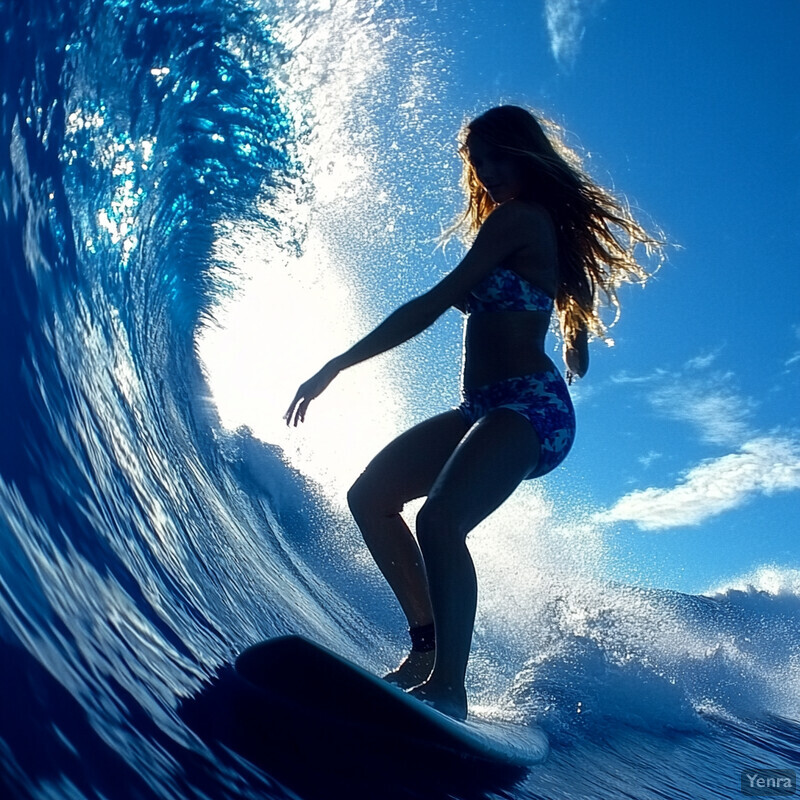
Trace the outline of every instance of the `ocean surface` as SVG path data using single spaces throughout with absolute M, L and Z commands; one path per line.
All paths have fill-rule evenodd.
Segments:
M 306 635 L 378 673 L 401 657 L 404 634 L 387 608 L 386 590 L 369 573 L 342 508 L 276 444 L 221 424 L 198 353 L 198 336 L 236 289 L 236 275 L 219 251 L 228 231 L 257 229 L 269 244 L 261 271 L 280 286 L 280 254 L 296 259 L 309 239 L 298 210 L 314 193 L 315 90 L 341 78 L 312 47 L 331 32 L 358 48 L 384 5 L 374 3 L 200 0 L 5 0 L 0 7 L 2 105 L 0 172 L 0 798 L 275 798 L 356 796 L 325 757 L 323 744 L 300 755 L 305 776 L 271 760 L 269 752 L 242 754 L 215 725 L 229 713 L 231 663 L 247 645 L 288 632 Z M 742 773 L 759 769 L 795 770 L 800 761 L 800 597 L 734 590 L 710 598 L 642 588 L 563 571 L 531 570 L 513 606 L 478 625 L 469 689 L 476 708 L 546 730 L 551 755 L 515 785 L 481 789 L 486 797 L 704 800 L 741 797 Z M 464 798 L 473 793 L 432 773 L 426 786 L 376 777 L 366 797 Z M 265 350 L 287 346 L 277 339 L 259 344 Z

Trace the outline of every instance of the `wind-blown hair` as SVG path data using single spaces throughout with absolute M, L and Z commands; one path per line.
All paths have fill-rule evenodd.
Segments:
M 653 274 L 636 260 L 636 245 L 643 245 L 648 256 L 658 255 L 656 270 L 663 260 L 664 241 L 660 234 L 650 235 L 634 218 L 627 204 L 600 186 L 583 171 L 580 157 L 564 143 L 561 130 L 555 123 L 535 116 L 521 107 L 507 105 L 493 108 L 466 125 L 461 133 L 459 151 L 464 164 L 462 182 L 467 194 L 467 209 L 444 236 L 460 233 L 467 242 L 473 237 L 496 205 L 481 184 L 469 159 L 469 142 L 477 138 L 487 145 L 517 159 L 523 168 L 525 188 L 522 198 L 537 201 L 548 210 L 554 222 L 558 239 L 559 271 L 556 307 L 562 335 L 570 347 L 581 328 L 608 341 L 607 329 L 617 321 L 621 309 L 616 289 L 624 282 L 643 283 Z M 609 325 L 604 324 L 599 312 L 603 304 L 614 307 L 615 317 Z

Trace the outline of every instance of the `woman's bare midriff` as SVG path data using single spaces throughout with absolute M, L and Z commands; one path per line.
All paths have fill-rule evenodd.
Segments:
M 555 365 L 544 352 L 544 344 L 549 325 L 549 315 L 543 312 L 531 311 L 472 312 L 466 320 L 464 339 L 463 385 L 467 388 L 476 388 L 514 377 L 551 370 Z

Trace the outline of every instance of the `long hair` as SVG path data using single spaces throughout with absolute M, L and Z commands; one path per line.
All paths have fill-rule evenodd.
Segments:
M 467 208 L 445 235 L 457 233 L 470 240 L 496 206 L 480 182 L 469 158 L 468 144 L 475 138 L 517 159 L 522 167 L 526 186 L 523 197 L 541 203 L 551 214 L 557 232 L 559 271 L 556 307 L 562 335 L 569 346 L 582 328 L 608 342 L 607 329 L 619 319 L 620 307 L 616 289 L 624 282 L 643 283 L 652 275 L 636 258 L 636 245 L 644 245 L 647 256 L 658 256 L 657 270 L 663 260 L 664 239 L 660 234 L 651 235 L 635 220 L 627 204 L 600 186 L 583 171 L 580 156 L 565 144 L 559 126 L 520 107 L 507 105 L 493 108 L 466 125 L 461 132 L 459 152 L 463 161 L 462 182 L 467 194 Z M 607 326 L 599 314 L 603 304 L 614 308 L 614 318 Z

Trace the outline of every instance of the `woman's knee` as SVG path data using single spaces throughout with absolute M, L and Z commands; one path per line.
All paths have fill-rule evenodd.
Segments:
M 416 520 L 416 527 L 419 544 L 423 551 L 439 544 L 449 546 L 455 542 L 463 542 L 468 532 L 465 528 L 462 520 L 454 509 L 448 507 L 446 503 L 434 497 L 429 497 L 419 511 Z
M 348 490 L 347 497 L 348 506 L 356 521 L 373 516 L 389 516 L 399 513 L 402 509 L 404 503 L 392 500 L 386 485 L 373 479 L 369 470 L 363 472 Z
M 364 475 L 362 474 L 353 484 L 347 492 L 347 501 L 351 512 L 357 520 L 367 507 L 369 500 L 369 494 L 365 485 Z

